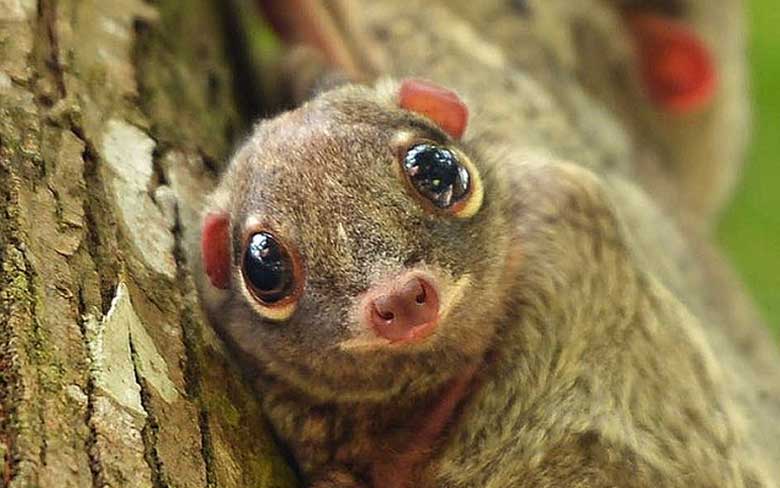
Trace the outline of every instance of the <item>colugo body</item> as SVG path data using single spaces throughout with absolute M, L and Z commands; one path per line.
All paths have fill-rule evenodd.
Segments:
M 740 90 L 711 76 L 725 57 L 718 45 L 702 41 L 691 56 L 712 64 L 672 90 L 633 90 L 657 76 L 638 69 L 644 50 L 631 50 L 637 32 L 679 40 L 686 13 L 702 7 L 695 2 L 655 14 L 662 2 L 589 2 L 590 14 L 561 2 L 515 2 L 496 17 L 513 29 L 482 33 L 492 1 L 481 10 L 454 2 L 365 2 L 353 10 L 319 7 L 341 28 L 343 52 L 380 73 L 376 81 L 331 88 L 290 111 L 260 122 L 236 153 L 207 205 L 197 257 L 203 300 L 211 321 L 250 371 L 273 429 L 295 458 L 306 487 L 774 487 L 780 477 L 780 354 L 731 274 L 708 242 L 708 220 L 721 198 L 680 192 L 725 192 L 722 178 L 692 184 L 682 149 L 670 146 L 672 126 L 684 124 L 691 146 L 721 144 L 719 167 L 733 167 L 742 140 L 713 137 L 712 130 L 732 125 Z M 587 73 L 587 60 L 572 60 L 560 36 L 574 31 L 578 28 L 605 34 L 604 53 L 619 53 L 622 83 L 600 76 L 601 62 Z M 673 26 L 666 30 L 625 15 L 639 7 Z M 684 32 L 699 43 L 695 26 Z M 344 69 L 344 58 L 325 53 Z M 637 103 L 636 114 L 623 105 Z

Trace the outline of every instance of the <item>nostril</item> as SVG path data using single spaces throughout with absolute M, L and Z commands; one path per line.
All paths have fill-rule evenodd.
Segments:
M 395 315 L 391 312 L 384 312 L 377 310 L 376 311 L 377 315 L 384 320 L 390 321 L 394 319 Z
M 383 322 L 391 322 L 395 319 L 396 313 L 396 304 L 395 306 L 393 294 L 381 296 L 374 300 L 372 306 L 372 311 L 375 318 Z
M 421 286 L 421 290 L 417 295 L 415 299 L 417 304 L 421 305 L 425 303 L 426 301 L 426 291 L 424 286 Z

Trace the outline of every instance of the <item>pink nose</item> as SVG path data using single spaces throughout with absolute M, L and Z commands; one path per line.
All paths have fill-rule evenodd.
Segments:
M 439 309 L 439 300 L 436 291 L 432 285 L 422 278 L 407 276 L 382 287 L 374 299 L 368 303 L 370 320 L 377 334 L 393 342 L 403 342 L 420 340 L 431 334 L 437 325 Z

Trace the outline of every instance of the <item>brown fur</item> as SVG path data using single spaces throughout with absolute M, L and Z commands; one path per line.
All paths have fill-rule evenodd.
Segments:
M 372 87 L 347 86 L 327 92 L 295 110 L 260 123 L 237 154 L 207 208 L 226 210 L 231 217 L 235 255 L 240 255 L 239 237 L 251 217 L 268 223 L 297 246 L 306 264 L 306 286 L 296 313 L 286 323 L 267 323 L 256 314 L 241 288 L 241 276 L 234 261 L 232 288 L 224 292 L 201 285 L 211 320 L 254 371 L 270 422 L 298 461 L 306 482 L 314 486 L 575 487 L 774 487 L 780 477 L 780 358 L 765 329 L 706 237 L 699 203 L 676 209 L 665 197 L 690 188 L 685 176 L 663 169 L 682 164 L 661 147 L 638 137 L 634 125 L 582 84 L 553 33 L 568 22 L 557 3 L 531 2 L 533 16 L 548 23 L 522 39 L 530 45 L 509 55 L 508 41 L 478 33 L 479 13 L 460 9 L 461 17 L 433 1 L 395 7 L 389 2 L 364 7 L 362 21 L 384 56 L 384 70 L 394 76 L 417 75 L 435 80 L 460 92 L 474 113 L 463 142 L 450 141 L 428 121 L 396 107 L 397 82 L 385 80 Z M 372 284 L 410 269 L 425 269 L 452 290 L 461 285 L 448 318 L 426 342 L 408 347 L 345 349 L 341 346 L 360 332 L 353 307 Z M 411 198 L 397 172 L 391 142 L 400 131 L 411 131 L 460 148 L 480 170 L 485 188 L 485 203 L 473 218 L 460 220 L 431 215 Z M 615 22 L 614 43 L 624 42 L 613 2 L 591 2 L 593 26 L 600 17 Z M 417 446 L 421 452 L 406 478 L 393 472 L 394 461 Z M 460 380 L 467 388 L 442 415 L 436 409 Z M 446 424 L 421 441 L 419 434 L 437 418 Z M 660 135 L 669 128 L 657 121 L 649 125 Z

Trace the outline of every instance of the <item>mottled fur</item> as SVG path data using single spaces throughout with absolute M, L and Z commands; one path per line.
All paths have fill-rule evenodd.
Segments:
M 362 21 L 382 56 L 384 71 L 394 76 L 426 76 L 460 92 L 473 113 L 464 141 L 450 141 L 430 122 L 396 107 L 397 81 L 383 80 L 375 87 L 348 86 L 328 91 L 297 109 L 261 123 L 238 152 L 208 207 L 230 213 L 236 260 L 244 224 L 252 218 L 265 222 L 298 246 L 306 266 L 306 288 L 296 313 L 287 323 L 267 323 L 257 316 L 241 288 L 241 277 L 235 262 L 231 289 L 221 292 L 201 283 L 211 320 L 254 373 L 271 424 L 298 461 L 306 482 L 321 487 L 616 487 L 774 487 L 780 477 L 780 354 L 708 238 L 702 215 L 709 215 L 716 203 L 668 198 L 682 191 L 698 192 L 675 167 L 684 164 L 650 139 L 670 129 L 659 120 L 647 125 L 655 131 L 642 138 L 626 114 L 616 116 L 605 101 L 576 74 L 584 65 L 575 51 L 573 66 L 563 55 L 557 37 L 567 24 L 560 2 L 533 2 L 515 23 L 546 18 L 547 25 L 528 30 L 520 50 L 493 31 L 480 35 L 477 3 L 456 13 L 434 2 L 411 2 L 397 7 L 387 2 L 362 7 Z M 423 269 L 440 279 L 453 306 L 433 337 L 421 344 L 404 347 L 343 347 L 362 332 L 354 310 L 361 294 L 373 284 L 411 268 Z M 399 132 L 412 132 L 459 147 L 478 167 L 485 185 L 485 205 L 472 219 L 458 220 L 429 214 L 411 197 L 398 173 L 392 142 Z M 392 471 L 454 383 L 462 380 L 468 392 L 448 415 L 447 428 L 433 438 L 405 479 Z M 589 2 L 594 26 L 609 18 L 616 48 L 627 45 L 614 2 Z M 707 187 L 723 193 L 720 182 Z M 692 139 L 697 145 L 718 139 Z

